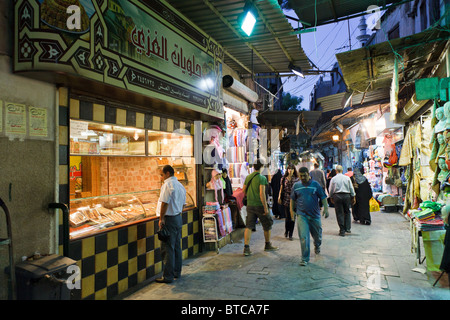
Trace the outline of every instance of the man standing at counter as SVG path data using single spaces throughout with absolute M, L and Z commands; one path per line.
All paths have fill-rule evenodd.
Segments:
M 161 283 L 171 283 L 176 278 L 180 277 L 182 266 L 182 252 L 180 243 L 182 230 L 182 218 L 181 214 L 186 200 L 186 191 L 183 185 L 177 179 L 174 175 L 174 169 L 169 165 L 165 165 L 162 169 L 160 175 L 163 182 L 161 189 L 158 206 L 160 209 L 159 229 L 166 228 L 171 236 L 167 242 L 161 242 L 162 248 L 166 253 L 163 255 L 164 265 L 163 277 L 154 281 Z

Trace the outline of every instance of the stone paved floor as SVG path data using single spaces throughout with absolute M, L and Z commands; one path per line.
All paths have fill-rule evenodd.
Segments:
M 294 242 L 284 238 L 284 220 L 275 220 L 272 232 L 272 242 L 281 249 L 275 252 L 263 252 L 264 240 L 261 226 L 257 225 L 257 231 L 253 233 L 251 244 L 253 256 L 243 257 L 243 240 L 224 246 L 219 253 L 208 251 L 184 261 L 182 277 L 170 284 L 161 284 L 153 282 L 123 299 L 128 300 L 266 300 L 441 300 L 450 300 L 447 275 L 443 276 L 436 287 L 432 286 L 440 273 L 434 272 L 423 273 L 412 271 L 415 267 L 425 269 L 425 265 L 417 265 L 416 255 L 411 252 L 409 222 L 399 213 L 376 212 L 372 214 L 373 225 L 368 226 L 352 223 L 352 233 L 344 237 L 338 236 L 338 229 L 334 209 L 330 207 L 330 218 L 322 219 L 323 227 L 323 241 L 321 253 L 317 255 L 312 251 L 310 263 L 306 267 L 300 266 L 300 246 L 296 227 L 294 233 Z

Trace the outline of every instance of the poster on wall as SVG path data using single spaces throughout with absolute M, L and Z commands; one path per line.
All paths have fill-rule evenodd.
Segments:
M 35 137 L 47 137 L 48 135 L 47 114 L 47 110 L 43 108 L 31 107 L 29 107 L 29 135 Z
M 71 195 L 75 196 L 76 193 L 82 191 L 82 157 L 80 156 L 71 156 L 70 159 L 70 166 L 69 175 L 71 183 L 70 184 L 71 189 L 70 192 Z
M 176 104 L 195 111 L 223 118 L 222 78 L 222 65 L 224 50 L 219 44 L 163 0 L 112 0 L 104 1 L 82 0 L 73 1 L 31 0 L 16 0 L 15 5 L 15 41 L 14 72 L 22 72 L 38 70 L 85 78 L 147 96 Z M 72 10 L 68 10 L 66 3 L 71 3 Z
M 26 136 L 26 106 L 22 104 L 18 104 L 9 102 L 5 102 L 5 134 L 13 136 Z

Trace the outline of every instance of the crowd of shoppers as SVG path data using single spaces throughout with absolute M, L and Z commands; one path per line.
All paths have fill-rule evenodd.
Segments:
M 312 237 L 316 255 L 320 253 L 320 247 L 322 240 L 321 213 L 326 219 L 329 215 L 328 208 L 334 206 L 340 236 L 344 236 L 351 232 L 351 217 L 356 222 L 367 225 L 371 224 L 369 201 L 372 197 L 372 191 L 369 183 L 360 168 L 348 168 L 346 173 L 343 173 L 343 167 L 339 164 L 335 169 L 329 170 L 325 173 L 320 167 L 318 163 L 314 163 L 314 169 L 309 172 L 308 168 L 302 167 L 298 172 L 293 164 L 289 164 L 283 176 L 280 170 L 272 177 L 270 184 L 274 200 L 273 205 L 273 213 L 276 219 L 285 219 L 285 237 L 292 241 L 295 222 L 297 220 L 297 228 L 302 255 L 300 265 L 307 265 L 310 254 L 310 236 Z

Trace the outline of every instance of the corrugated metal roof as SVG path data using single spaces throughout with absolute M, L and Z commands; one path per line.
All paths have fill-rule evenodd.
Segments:
M 345 0 L 318 0 L 314 1 L 296 0 L 289 0 L 287 1 L 303 24 L 304 27 L 310 27 L 317 26 L 338 21 L 350 16 L 356 16 L 361 13 L 367 11 L 369 6 L 374 5 L 382 8 L 387 5 L 401 3 L 405 2 L 405 0 Z
M 260 114 L 258 119 L 262 125 L 268 125 L 276 127 L 278 126 L 282 127 L 291 128 L 291 129 L 296 127 L 296 120 L 300 115 L 304 125 L 308 129 L 313 128 L 322 113 L 321 111 L 267 111 Z
M 357 122 L 359 118 L 371 115 L 379 110 L 385 109 L 390 104 L 375 104 L 360 108 L 352 109 L 342 114 L 334 116 L 329 122 L 324 124 L 319 128 L 317 130 L 312 138 L 312 144 L 318 144 L 331 141 L 334 134 L 339 134 L 336 125 L 340 123 L 347 127 Z
M 243 74 L 260 73 L 286 73 L 291 72 L 288 67 L 290 62 L 303 69 L 310 69 L 311 65 L 303 50 L 298 36 L 293 34 L 294 30 L 288 21 L 277 1 L 271 0 L 257 0 L 253 1 L 258 13 L 257 22 L 251 37 L 246 36 L 240 28 L 237 21 L 238 17 L 243 11 L 245 0 L 168 0 L 166 1 L 220 44 L 225 50 L 224 62 L 233 69 Z
M 388 89 L 384 88 L 377 90 L 371 91 L 364 93 L 355 92 L 352 96 L 350 106 L 357 107 L 365 106 L 369 106 L 373 104 L 378 104 L 388 102 L 390 98 L 390 93 Z M 344 103 L 343 101 L 345 97 L 345 92 L 341 92 L 336 94 L 323 97 L 317 99 L 317 105 L 319 102 L 323 112 L 327 112 L 336 110 L 341 109 Z
M 371 91 L 378 89 L 389 89 L 391 85 L 394 67 L 394 62 L 396 58 L 400 60 L 399 73 L 399 81 L 404 83 L 416 80 L 427 74 L 426 70 L 431 70 L 439 63 L 438 58 L 441 54 L 449 38 L 450 32 L 446 30 L 429 29 L 413 35 L 395 39 L 347 52 L 335 54 L 341 68 L 345 83 L 349 89 L 361 92 Z

